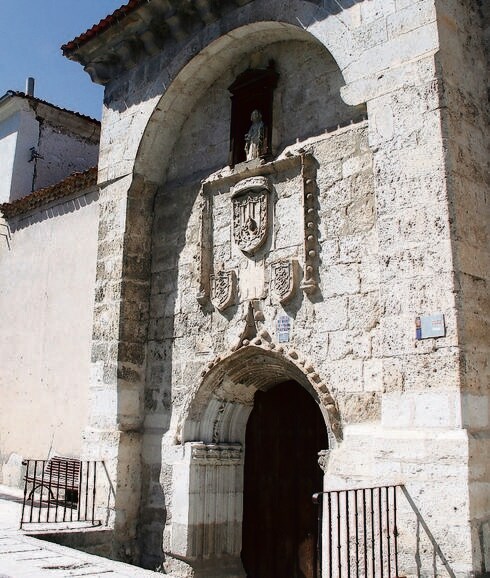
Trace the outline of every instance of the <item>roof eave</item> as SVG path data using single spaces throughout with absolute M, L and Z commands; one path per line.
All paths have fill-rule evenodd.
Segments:
M 131 0 L 127 4 L 80 36 L 62 46 L 64 56 L 81 64 L 95 83 L 105 85 L 121 74 L 137 65 L 141 58 L 150 57 L 162 50 L 169 42 L 182 43 L 198 29 L 218 20 L 226 12 L 249 3 L 253 0 L 194 0 Z

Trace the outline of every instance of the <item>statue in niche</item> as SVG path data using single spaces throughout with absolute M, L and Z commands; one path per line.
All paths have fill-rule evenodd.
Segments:
M 245 135 L 245 146 L 246 160 L 249 161 L 260 157 L 264 152 L 265 127 L 262 120 L 262 116 L 259 110 L 254 110 L 251 115 L 251 119 L 252 123 L 249 130 Z

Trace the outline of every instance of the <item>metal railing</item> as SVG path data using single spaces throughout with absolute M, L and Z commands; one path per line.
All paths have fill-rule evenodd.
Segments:
M 23 464 L 26 468 L 24 479 L 24 490 L 20 529 L 26 524 L 40 524 L 86 522 L 94 526 L 101 523 L 95 519 L 97 479 L 97 464 L 102 462 L 90 461 L 83 461 L 65 458 L 53 458 L 49 460 L 24 460 Z
M 398 572 L 397 489 L 402 486 L 391 485 L 377 487 L 337 490 L 316 493 L 313 497 L 314 503 L 318 504 L 318 558 L 317 577 L 340 578 L 398 578 Z

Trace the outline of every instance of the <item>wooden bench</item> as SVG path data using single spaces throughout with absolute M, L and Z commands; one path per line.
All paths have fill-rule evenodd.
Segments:
M 36 491 L 41 488 L 41 498 L 42 496 L 42 488 L 48 489 L 48 498 L 57 501 L 62 500 L 74 504 L 78 503 L 78 498 L 80 475 L 81 463 L 78 459 L 55 456 L 46 461 L 35 461 L 34 469 L 26 472 L 25 479 L 26 484 L 31 482 L 32 488 L 27 499 L 30 500 Z M 28 465 L 28 462 L 23 462 L 24 465 Z

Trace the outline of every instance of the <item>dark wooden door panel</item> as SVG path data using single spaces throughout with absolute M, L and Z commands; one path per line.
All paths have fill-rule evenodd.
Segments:
M 316 510 L 311 498 L 313 493 L 322 489 L 322 473 L 318 465 L 318 451 L 327 448 L 328 441 L 325 424 L 317 404 L 307 391 L 295 382 L 285 382 L 266 392 L 257 392 L 252 412 L 247 425 L 245 457 L 243 544 L 242 557 L 248 578 L 315 578 L 317 528 Z

